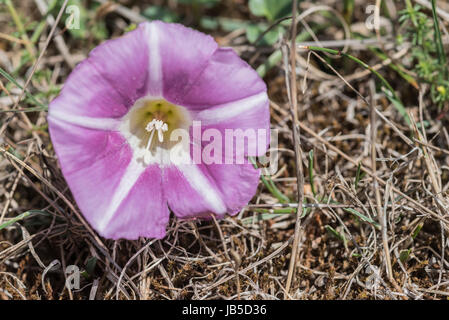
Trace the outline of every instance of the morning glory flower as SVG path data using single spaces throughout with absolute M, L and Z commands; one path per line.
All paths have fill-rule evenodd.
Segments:
M 247 162 L 228 161 L 242 156 L 259 156 L 266 152 L 270 134 L 263 136 L 260 132 L 269 130 L 269 110 L 265 84 L 253 69 L 230 48 L 219 48 L 212 37 L 180 25 L 154 21 L 140 24 L 136 29 L 117 39 L 107 41 L 97 47 L 70 74 L 59 96 L 50 103 L 48 115 L 49 131 L 64 176 L 83 215 L 100 235 L 111 239 L 147 237 L 164 238 L 171 210 L 180 219 L 209 217 L 213 213 L 217 218 L 238 213 L 256 193 L 260 172 Z M 255 135 L 246 134 L 244 144 L 216 141 L 215 148 L 210 147 L 210 141 L 221 139 L 229 129 L 243 132 L 256 131 Z M 197 150 L 207 152 L 213 159 L 222 161 L 192 161 Z M 182 133 L 187 133 L 188 141 L 184 138 Z

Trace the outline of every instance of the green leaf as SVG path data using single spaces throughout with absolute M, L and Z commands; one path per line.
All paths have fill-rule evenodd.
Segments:
M 272 20 L 275 20 L 283 18 L 288 16 L 291 15 L 293 2 L 292 0 L 265 0 L 266 4 L 266 6 L 272 18 Z
M 4 70 L 1 67 L 0 70 L 0 75 L 4 76 L 6 79 L 18 87 L 18 88 L 23 90 L 23 87 L 10 75 Z M 25 91 L 25 94 L 34 104 L 39 106 L 43 108 L 43 110 L 47 110 L 48 108 L 47 106 L 40 102 L 32 95 L 29 92 Z
M 292 214 L 290 213 L 263 213 L 258 215 L 254 217 L 247 217 L 240 220 L 243 225 L 249 225 L 253 223 L 253 221 L 260 221 L 269 220 L 276 217 L 279 217 L 279 215 L 286 214 Z
M 273 52 L 267 59 L 264 63 L 259 66 L 256 71 L 259 75 L 259 76 L 263 78 L 269 70 L 278 64 L 282 59 L 282 51 L 279 49 Z
M 411 121 L 407 112 L 403 104 L 399 99 L 392 91 L 385 87 L 382 87 L 382 90 L 385 94 L 387 98 L 393 105 L 402 116 L 408 125 L 411 125 Z
M 265 0 L 250 0 L 249 3 L 249 9 L 252 14 L 256 16 L 264 16 L 266 11 L 265 10 Z
M 356 57 L 338 50 L 332 49 L 313 46 L 308 46 L 307 49 L 309 50 L 330 53 L 336 55 L 340 55 L 345 57 L 359 64 L 364 68 L 368 70 L 373 74 L 383 83 L 382 90 L 386 95 L 386 96 L 398 111 L 404 118 L 408 125 L 412 125 L 410 119 L 403 104 L 399 98 L 395 93 L 393 89 L 387 80 L 377 71 L 361 60 Z
M 194 6 L 203 6 L 207 8 L 209 8 L 213 7 L 219 3 L 221 1 L 219 0 L 178 0 L 178 3 Z
M 151 20 L 161 20 L 168 23 L 174 22 L 178 22 L 180 20 L 178 14 L 165 7 L 157 6 L 150 6 L 145 9 L 142 13 L 143 16 Z
M 255 24 L 252 24 L 246 27 L 246 35 L 249 42 L 253 44 L 260 45 L 266 45 L 270 46 L 274 44 L 278 41 L 280 35 L 284 33 L 285 29 L 281 26 L 276 27 L 264 34 L 262 38 L 256 43 L 259 38 L 266 29 L 264 26 L 259 25 Z
M 351 23 L 353 17 L 355 4 L 355 0 L 344 0 L 344 4 L 343 15 L 345 19 L 348 24 L 352 24 Z
M 281 192 L 276 186 L 269 176 L 266 177 L 262 175 L 259 177 L 270 192 L 274 196 L 282 203 L 289 203 L 290 199 Z M 253 165 L 256 170 L 258 167 L 256 161 L 253 157 L 248 158 Z
M 437 45 L 437 49 L 438 59 L 440 64 L 443 68 L 442 69 L 444 70 L 441 70 L 445 77 L 447 77 L 448 70 L 446 66 L 446 57 L 442 40 L 440 28 L 438 18 L 436 11 L 436 0 L 432 0 L 432 11 L 434 26 L 435 37 L 435 41 Z
M 378 223 L 372 219 L 364 215 L 356 210 L 352 208 L 344 208 L 343 210 L 352 214 L 358 217 L 363 221 L 367 222 L 373 225 L 377 228 L 380 229 L 380 224 Z
M 291 13 L 292 5 L 292 0 L 249 0 L 249 9 L 253 15 L 267 18 L 270 22 L 287 16 Z
M 408 259 L 410 255 L 411 251 L 411 249 L 407 249 L 409 250 L 403 250 L 400 252 L 400 256 L 399 258 L 402 263 L 406 262 Z
M 218 21 L 219 25 L 224 31 L 231 32 L 235 30 L 243 28 L 247 28 L 249 24 L 247 21 L 237 19 L 218 17 L 220 18 L 212 17 L 211 18 L 211 19 L 215 19 Z
M 325 228 L 328 232 L 330 234 L 340 240 L 346 245 L 347 241 L 344 235 L 345 234 L 342 234 L 330 226 L 328 225 L 326 225 Z
M 261 32 L 258 26 L 256 25 L 250 25 L 249 27 L 248 25 L 246 32 L 246 36 L 248 40 L 250 43 L 254 43 L 257 39 Z
M 44 211 L 36 210 L 30 210 L 25 212 L 24 212 L 13 218 L 5 222 L 0 225 L 0 230 L 1 230 L 15 223 L 16 222 L 23 220 L 29 217 L 34 215 L 41 214 L 48 215 L 48 213 Z
M 419 233 L 423 226 L 423 222 L 422 222 L 418 224 L 414 230 L 412 234 L 412 238 L 415 239 Z
M 314 149 L 310 150 L 309 155 L 309 176 L 311 187 L 312 192 L 314 196 L 316 196 L 316 192 L 314 184 L 314 175 L 313 171 L 314 163 L 314 155 L 313 150 Z
M 234 31 L 238 29 L 247 29 L 250 24 L 252 24 L 247 21 L 238 19 L 222 17 L 202 16 L 199 22 L 201 27 L 205 29 L 214 30 L 221 28 L 223 31 L 230 32 Z
M 218 29 L 219 25 L 219 23 L 216 18 L 205 16 L 200 18 L 200 25 L 203 29 L 214 30 Z
M 93 275 L 94 273 L 97 261 L 97 258 L 95 257 L 90 257 L 87 262 L 85 267 L 86 271 L 89 275 Z
M 358 186 L 359 183 L 362 177 L 361 172 L 361 162 L 359 162 L 356 173 L 356 175 L 354 183 L 355 190 L 357 190 Z

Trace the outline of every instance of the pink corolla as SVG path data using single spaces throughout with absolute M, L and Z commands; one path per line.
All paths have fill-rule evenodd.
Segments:
M 65 178 L 80 209 L 89 223 L 104 237 L 134 239 L 145 237 L 164 238 L 171 210 L 180 219 L 208 217 L 213 214 L 220 218 L 227 214 L 235 214 L 251 200 L 257 189 L 260 172 L 247 162 L 200 163 L 193 161 L 174 161 L 170 154 L 176 154 L 179 160 L 192 159 L 193 150 L 170 138 L 178 129 L 191 134 L 194 123 L 199 123 L 201 132 L 208 130 L 222 134 L 229 129 L 269 131 L 269 107 L 265 84 L 255 71 L 230 48 L 219 48 L 212 37 L 178 24 L 155 22 L 140 24 L 138 28 L 117 39 L 107 41 L 93 50 L 87 59 L 80 63 L 68 78 L 59 96 L 50 103 L 48 117 L 50 135 Z M 222 157 L 235 158 L 241 151 L 247 156 L 258 156 L 267 152 L 268 136 L 262 139 L 247 136 L 244 152 L 235 148 Z M 190 137 L 189 145 L 204 148 L 208 142 Z M 226 154 L 225 145 L 220 145 L 222 149 L 214 152 Z

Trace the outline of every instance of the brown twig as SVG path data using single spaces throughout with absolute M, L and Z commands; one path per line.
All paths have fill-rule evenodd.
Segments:
M 302 152 L 300 143 L 300 130 L 298 126 L 299 120 L 297 96 L 296 65 L 296 35 L 297 29 L 296 22 L 297 0 L 293 0 L 291 36 L 290 59 L 290 109 L 292 120 L 293 141 L 294 141 L 295 158 L 297 182 L 297 198 L 298 204 L 302 204 L 304 196 L 304 180 L 302 158 Z M 296 216 L 294 236 L 286 284 L 284 292 L 289 293 L 291 288 L 292 280 L 295 271 L 297 255 L 300 237 L 302 209 L 299 208 Z M 284 299 L 288 298 L 287 294 L 285 294 Z

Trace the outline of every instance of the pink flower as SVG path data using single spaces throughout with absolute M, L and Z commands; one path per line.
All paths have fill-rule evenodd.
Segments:
M 184 159 L 192 159 L 192 151 L 181 148 L 179 143 L 168 138 L 178 129 L 192 133 L 194 123 L 201 123 L 201 132 L 212 129 L 224 135 L 226 129 L 269 130 L 269 110 L 265 84 L 251 67 L 242 61 L 231 48 L 219 48 L 212 37 L 177 24 L 169 24 L 155 21 L 142 24 L 135 30 L 118 39 L 107 41 L 93 50 L 87 59 L 78 65 L 67 80 L 61 94 L 50 103 L 48 118 L 50 135 L 65 178 L 80 209 L 87 220 L 103 237 L 116 239 L 121 238 L 136 239 L 140 236 L 161 238 L 165 236 L 170 210 L 179 218 L 208 217 L 212 212 L 218 217 L 237 213 L 255 194 L 260 173 L 251 164 L 193 163 L 172 161 L 169 155 L 174 151 Z M 244 152 L 246 156 L 256 156 L 266 153 L 268 138 L 264 139 L 255 152 Z M 205 142 L 190 140 L 190 145 L 205 146 Z M 246 142 L 248 149 L 257 142 L 249 138 Z M 235 157 L 240 151 L 236 149 L 231 157 Z M 224 146 L 222 152 L 228 152 Z

